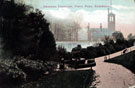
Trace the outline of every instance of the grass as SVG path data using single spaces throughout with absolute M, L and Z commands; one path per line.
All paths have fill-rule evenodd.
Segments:
M 93 71 L 87 70 L 83 70 L 85 71 L 67 71 L 57 72 L 54 74 L 47 76 L 42 77 L 42 79 L 41 79 L 36 82 L 31 83 L 27 84 L 24 85 L 24 88 L 90 88 L 88 87 L 92 84 L 95 72 Z
M 134 73 L 135 73 L 135 51 L 133 51 L 128 53 L 127 53 L 117 57 L 107 60 L 105 62 L 118 64 L 124 66 L 125 67 Z

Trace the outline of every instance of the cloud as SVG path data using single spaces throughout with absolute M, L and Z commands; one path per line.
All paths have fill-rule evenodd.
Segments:
M 128 6 L 118 5 L 112 5 L 112 8 L 114 8 L 118 10 L 122 9 L 129 10 L 135 10 L 135 7 Z
M 60 19 L 64 19 L 67 18 L 70 13 L 70 10 L 65 8 L 64 9 L 54 10 L 50 10 L 48 11 L 52 16 Z
M 103 23 L 106 27 L 107 21 L 107 12 L 106 10 L 102 10 L 90 11 L 92 12 L 84 10 L 83 9 L 75 11 L 76 12 L 72 12 L 70 9 L 66 8 L 63 8 L 65 9 L 53 10 L 43 10 L 43 13 L 46 13 L 44 14 L 48 17 L 46 18 L 51 17 L 51 19 L 68 19 L 73 20 L 79 23 L 80 23 L 80 26 L 82 23 L 82 27 L 83 27 L 87 26 L 83 24 L 86 24 L 91 23 L 91 25 Z
M 70 9 L 66 8 L 63 8 L 65 9 L 53 10 L 43 10 L 43 12 L 44 12 L 47 19 L 49 19 L 49 21 L 54 20 L 57 22 L 58 22 L 58 19 L 62 19 L 67 24 L 74 21 L 78 22 L 81 26 L 82 30 L 79 32 L 81 36 L 81 34 L 82 34 L 86 35 L 86 31 L 88 24 L 89 23 L 90 23 L 90 27 L 93 28 L 98 28 L 101 22 L 104 28 L 107 28 L 107 19 L 108 11 L 106 10 L 99 10 L 91 11 L 87 11 L 83 9 L 78 10 L 74 12 L 73 13 Z M 122 30 L 120 29 L 128 30 L 130 31 L 130 30 L 134 30 L 134 28 L 130 26 L 135 25 L 135 20 L 134 15 L 135 17 L 135 11 L 128 10 L 124 11 L 120 11 L 114 10 L 112 11 L 116 16 L 116 30 Z M 119 25 L 129 25 L 130 28 L 131 29 L 128 29 L 126 26 L 126 29 L 123 28 L 123 26 L 120 27 Z M 125 7 L 119 7 L 121 8 L 128 9 Z M 83 35 L 82 37 L 84 37 Z M 86 40 L 86 37 L 85 38 Z
M 74 12 L 70 11 L 70 9 L 66 8 L 61 8 L 57 10 L 42 10 L 45 15 L 45 17 L 46 17 L 48 21 L 53 20 L 64 20 L 69 21 L 70 20 L 72 22 L 78 22 L 80 25 L 80 23 L 83 19 L 83 13 L 78 11 Z
M 127 12 L 127 11 L 121 13 L 118 11 L 114 11 L 114 12 L 116 15 L 116 22 L 120 24 L 128 24 L 132 25 L 130 24 L 135 25 L 135 20 L 134 15 L 135 17 L 135 11 L 131 11 Z
M 89 23 L 90 23 L 92 27 L 97 27 L 97 24 L 98 26 L 101 22 L 105 28 L 106 26 L 107 28 L 107 17 L 108 13 L 107 10 L 100 10 L 90 11 L 92 12 L 81 9 L 74 12 L 73 12 L 68 8 L 62 8 L 64 9 L 54 10 L 43 10 L 43 12 L 47 15 L 47 19 L 49 17 L 51 19 L 67 19 L 73 21 L 77 21 L 75 22 L 81 23 L 79 24 L 83 26 L 82 27 L 88 26 L 86 25 Z M 120 24 L 120 23 L 123 24 L 134 24 L 135 22 L 135 17 L 134 19 L 135 13 L 135 11 L 124 11 L 122 12 L 113 10 L 113 13 L 116 14 L 116 22 Z M 119 8 L 128 8 L 126 7 L 122 6 Z

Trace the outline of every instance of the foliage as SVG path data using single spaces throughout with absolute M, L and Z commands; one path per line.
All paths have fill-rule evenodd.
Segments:
M 0 65 L 0 80 L 1 88 L 4 84 L 5 86 L 8 85 L 12 85 L 16 84 L 17 85 L 21 83 L 26 81 L 26 77 L 27 77 L 26 73 L 23 72 L 22 69 L 18 68 L 16 64 L 16 63 L 13 62 L 13 60 L 7 59 L 6 60 L 0 61 L 1 62 Z
M 111 40 L 110 36 L 105 36 L 103 40 L 104 44 L 107 44 L 112 42 L 112 38 Z
M 135 35 L 134 35 L 131 33 L 130 33 L 127 38 L 127 40 L 131 40 L 135 39 Z
M 119 56 L 112 59 L 106 60 L 106 62 L 112 63 L 119 64 L 125 67 L 135 73 L 135 69 L 134 71 L 135 67 L 135 51 L 132 51 L 132 52 L 124 54 L 124 55 Z
M 76 53 L 74 56 L 78 58 L 84 58 L 88 59 L 88 52 L 86 48 L 83 48 L 79 51 L 81 52 Z
M 89 59 L 102 56 L 114 53 L 129 47 L 133 46 L 135 41 L 134 39 L 126 40 L 124 38 L 122 33 L 118 32 L 117 32 L 112 36 L 115 36 L 116 40 L 115 41 L 109 37 L 106 36 L 104 40 L 104 45 L 103 45 L 100 43 L 99 43 L 94 46 L 90 46 L 86 48 L 76 48 L 78 47 L 73 48 L 71 53 L 74 55 L 72 57 L 77 59 L 78 58 L 82 58 Z
M 101 56 L 106 55 L 106 53 L 104 49 L 103 45 L 100 44 L 97 48 L 96 46 L 97 53 L 97 57 Z
M 3 1 L 0 1 L 0 38 L 2 41 L 2 48 L 4 52 L 2 56 L 6 55 L 5 56 L 3 60 L 0 61 L 0 83 L 14 84 L 14 83 L 19 84 L 23 82 L 27 82 L 36 80 L 40 78 L 45 72 L 49 71 L 49 72 L 53 70 L 53 65 L 49 63 L 45 63 L 45 61 L 50 60 L 51 56 L 56 53 L 56 46 L 54 38 L 52 34 L 49 29 L 49 24 L 44 17 L 44 15 L 38 10 L 33 11 L 32 7 L 21 4 L 15 3 L 14 0 L 9 1 L 5 0 L 1 0 Z
M 87 48 L 87 49 L 89 53 L 89 60 L 91 58 L 95 58 L 97 55 L 96 51 L 97 53 L 97 51 L 95 47 L 91 46 L 90 46 L 88 47 Z
M 59 56 L 59 58 L 63 58 L 67 52 L 65 48 L 61 46 L 58 46 L 57 51 L 57 52 Z
M 115 47 L 114 49 L 114 44 L 106 44 L 104 45 L 107 49 L 106 50 L 107 54 L 115 53 L 116 51 Z
M 67 50 L 63 47 L 62 46 L 58 46 L 57 51 L 58 56 L 59 60 L 57 61 L 61 61 L 61 58 L 64 58 L 66 60 L 71 60 L 72 59 L 72 55 L 69 51 L 68 53 Z
M 49 29 L 49 25 L 41 12 L 42 11 L 36 10 L 35 12 L 31 10 L 31 8 L 30 7 L 23 4 L 17 4 L 13 2 L 9 1 L 5 1 L 1 6 L 0 13 L 3 13 L 1 14 L 0 15 L 0 20 L 1 24 L 0 29 L 1 33 L 0 35 L 2 39 L 3 49 L 7 52 L 11 53 L 12 56 L 20 55 L 23 56 L 27 57 L 27 56 L 31 55 L 36 59 L 38 58 L 44 60 L 44 61 L 49 59 L 56 51 L 56 46 L 54 38 L 52 34 Z
M 117 31 L 112 34 L 113 38 L 115 41 L 120 40 L 124 40 L 124 37 L 122 33 L 118 31 Z
M 0 60 L 0 83 L 1 85 L 5 85 L 6 86 L 7 84 L 12 85 L 19 85 L 25 82 L 25 83 L 28 82 L 32 81 L 37 80 L 40 78 L 41 78 L 41 76 L 45 75 L 44 73 L 48 71 L 50 72 L 53 67 L 54 66 L 50 63 L 44 63 L 43 61 L 39 60 L 38 61 L 32 60 L 27 59 L 29 58 L 25 58 L 21 56 L 19 57 L 13 57 L 11 60 L 10 57 L 6 59 Z M 2 84 L 3 83 L 5 84 Z
M 72 52 L 80 51 L 82 49 L 81 45 L 77 45 L 78 46 L 74 48 L 73 47 Z
M 40 78 L 40 76 L 44 75 L 44 74 L 49 68 L 49 66 L 45 63 L 44 62 L 39 60 L 40 61 L 28 60 L 27 58 L 21 57 L 14 57 L 14 63 L 16 63 L 18 68 L 23 69 L 21 70 L 27 74 L 27 80 L 38 80 L 36 79 Z
M 69 71 L 57 72 L 53 75 L 47 76 L 42 77 L 41 79 L 35 82 L 33 82 L 23 85 L 23 87 L 21 88 L 84 88 L 82 87 L 86 88 L 88 87 L 92 84 L 94 77 L 95 79 L 95 71 L 91 70 L 93 71 L 85 70 L 78 70 L 76 71 Z
M 129 46 L 130 47 L 134 45 L 135 41 L 135 39 L 131 39 L 127 41 Z

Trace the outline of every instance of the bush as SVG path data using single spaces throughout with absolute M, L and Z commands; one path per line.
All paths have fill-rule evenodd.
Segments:
M 64 47 L 60 46 L 58 46 L 57 51 L 59 58 L 62 58 L 65 57 L 65 56 L 67 52 L 67 51 Z M 60 60 L 61 59 L 59 59 L 59 60 Z
M 27 75 L 27 80 L 36 80 L 46 72 L 49 68 L 47 65 L 48 64 L 43 63 L 45 62 L 39 61 L 29 60 L 25 58 L 21 57 L 20 56 L 18 60 L 18 57 L 15 57 L 14 60 L 16 61 L 14 61 L 17 65 L 18 68 L 23 70 L 23 73 L 24 71 Z
M 133 46 L 135 41 L 135 39 L 132 39 L 128 40 L 129 47 Z
M 116 51 L 115 47 L 114 49 L 114 44 L 105 44 L 104 46 L 109 50 L 105 51 L 107 52 L 107 54 L 115 53 Z
M 86 48 L 82 48 L 79 53 L 76 54 L 75 57 L 84 58 L 88 59 L 88 52 Z
M 89 60 L 91 58 L 95 58 L 97 55 L 96 51 L 97 53 L 97 51 L 95 47 L 91 46 L 89 46 L 88 48 L 87 46 L 88 53 L 89 51 L 89 57 L 90 55 Z
M 0 82 L 1 86 L 4 85 L 9 85 L 7 84 L 11 85 L 12 83 L 12 85 L 17 84 L 17 85 L 21 83 L 26 81 L 26 77 L 27 77 L 26 73 L 21 70 L 23 69 L 18 68 L 16 64 L 16 63 L 13 62 L 13 60 L 1 60 L 0 63 L 1 61 L 0 66 Z
M 135 74 L 135 69 L 134 71 L 135 67 L 135 53 L 133 53 L 131 59 L 130 58 L 130 63 L 131 67 L 130 65 L 132 72 L 133 70 Z M 135 52 L 135 51 L 134 50 L 134 52 Z
M 12 59 L 10 58 L 2 60 L 0 60 L 1 64 L 0 62 L 0 84 L 5 85 L 9 84 L 8 83 L 12 85 L 16 84 L 18 85 L 24 82 L 28 82 L 32 81 L 37 80 L 42 76 L 43 76 L 46 71 L 52 70 L 53 66 L 53 64 L 51 63 L 44 63 L 43 61 L 37 60 L 39 61 L 30 60 L 26 58 L 18 56 L 17 57 L 13 57 Z

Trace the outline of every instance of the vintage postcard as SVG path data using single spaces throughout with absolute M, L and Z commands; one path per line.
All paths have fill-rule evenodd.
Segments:
M 0 88 L 135 88 L 135 0 L 0 0 Z

